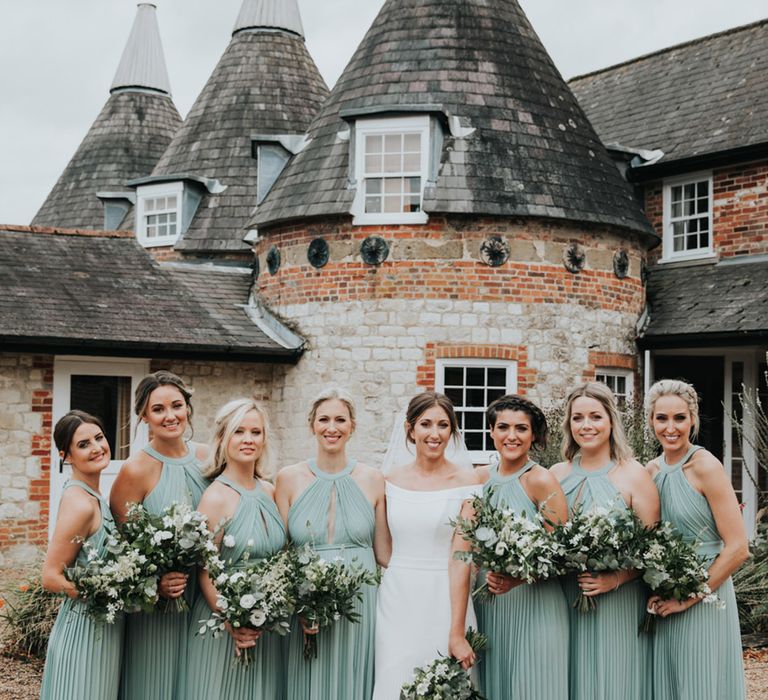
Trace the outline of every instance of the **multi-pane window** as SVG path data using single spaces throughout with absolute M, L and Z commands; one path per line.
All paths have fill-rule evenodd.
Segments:
M 381 119 L 360 119 L 355 126 L 355 179 L 357 183 L 357 194 L 352 209 L 357 224 L 376 223 L 424 223 L 427 219 L 422 206 L 423 193 L 428 177 L 430 138 L 430 121 L 428 116 Z
M 170 196 L 148 198 L 144 200 L 144 228 L 146 238 L 153 239 L 175 237 L 177 232 L 178 198 L 175 194 Z
M 616 370 L 598 369 L 596 372 L 596 381 L 606 384 L 614 394 L 617 400 L 618 405 L 623 408 L 632 401 L 633 375 L 628 371 Z
M 446 394 L 455 407 L 460 430 L 468 449 L 478 462 L 486 459 L 495 450 L 485 418 L 485 410 L 493 400 L 516 390 L 516 366 L 515 362 L 471 360 L 438 360 L 436 370 L 436 389 Z
M 711 177 L 702 177 L 687 181 L 675 181 L 665 186 L 665 227 L 664 258 L 696 257 L 705 254 L 710 254 L 712 250 L 712 208 Z
M 365 135 L 365 164 L 364 169 L 365 213 L 411 213 L 421 211 L 422 174 L 421 169 L 422 143 L 422 134 L 418 132 L 412 133 L 369 134 Z

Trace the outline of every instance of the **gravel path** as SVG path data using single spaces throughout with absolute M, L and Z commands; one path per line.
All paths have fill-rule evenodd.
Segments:
M 42 663 L 38 661 L 22 661 L 6 657 L 0 657 L 0 700 L 38 700 L 40 690 L 40 679 L 42 672 Z M 768 700 L 768 649 L 748 650 L 745 654 L 745 664 L 748 689 L 748 700 Z

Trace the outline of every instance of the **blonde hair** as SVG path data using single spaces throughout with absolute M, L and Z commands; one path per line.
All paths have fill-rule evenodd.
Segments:
M 339 400 L 347 407 L 353 426 L 354 426 L 356 418 L 355 408 L 353 400 L 350 394 L 345 390 L 341 388 L 331 386 L 324 389 L 316 396 L 311 405 L 308 414 L 308 421 L 310 429 L 314 422 L 320 405 L 326 401 L 331 400 Z
M 247 413 L 254 410 L 262 417 L 264 436 L 264 444 L 262 452 L 254 466 L 254 476 L 258 478 L 266 478 L 269 474 L 269 468 L 272 462 L 271 457 L 270 432 L 268 415 L 264 407 L 253 399 L 243 399 L 233 400 L 224 405 L 217 413 L 214 424 L 214 435 L 209 456 L 203 472 L 204 476 L 209 479 L 214 479 L 222 473 L 227 465 L 227 445 L 237 429 L 242 423 Z
M 695 388 L 690 384 L 680 380 L 665 379 L 656 382 L 651 386 L 645 399 L 646 414 L 649 426 L 653 429 L 653 414 L 656 401 L 661 397 L 670 395 L 678 397 L 686 403 L 691 416 L 692 426 L 689 439 L 693 439 L 698 433 L 700 427 L 699 406 L 699 398 Z
M 573 404 L 576 399 L 583 397 L 591 398 L 599 402 L 603 407 L 608 415 L 611 424 L 610 443 L 610 457 L 618 463 L 632 458 L 633 454 L 628 442 L 614 394 L 605 384 L 596 382 L 588 382 L 575 388 L 567 397 L 562 426 L 563 435 L 562 454 L 566 460 L 571 461 L 581 448 L 573 437 L 570 425 Z

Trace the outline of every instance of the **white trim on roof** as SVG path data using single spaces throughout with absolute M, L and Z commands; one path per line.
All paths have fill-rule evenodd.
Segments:
M 297 0 L 244 0 L 232 33 L 247 29 L 258 28 L 284 29 L 304 37 L 304 31 Z

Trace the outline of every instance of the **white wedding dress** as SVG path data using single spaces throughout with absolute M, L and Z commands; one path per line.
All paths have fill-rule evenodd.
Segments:
M 415 491 L 403 489 L 386 482 L 387 512 L 393 547 L 391 561 L 384 573 L 378 593 L 375 644 L 375 683 L 373 700 L 399 700 L 401 684 L 412 679 L 414 668 L 429 663 L 440 654 L 447 654 L 450 625 L 450 603 L 448 570 L 453 532 L 450 521 L 458 516 L 463 502 L 481 492 L 482 486 L 473 485 L 434 491 Z M 476 619 L 470 598 L 465 623 L 476 628 Z

